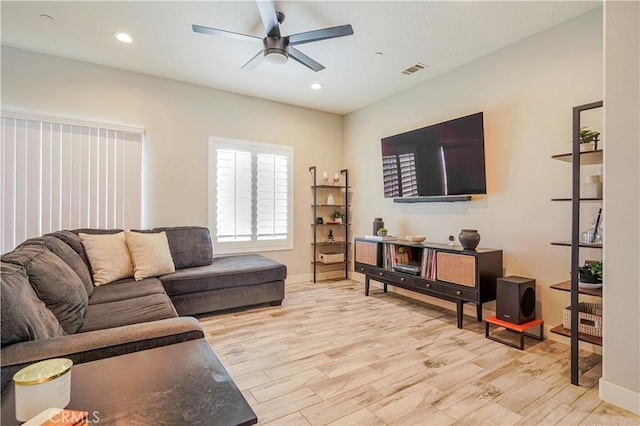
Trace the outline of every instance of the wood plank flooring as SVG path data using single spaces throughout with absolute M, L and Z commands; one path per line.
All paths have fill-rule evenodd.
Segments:
M 457 329 L 455 312 L 390 293 L 386 294 L 374 286 L 368 298 L 363 295 L 363 284 L 348 280 L 287 285 L 283 306 L 270 306 L 200 317 L 207 339 L 256 413 L 261 425 L 471 425 L 484 424 L 501 425 L 640 424 L 638 416 L 599 400 L 597 385 L 601 372 L 601 357 L 587 352 L 581 353 L 581 387 L 571 386 L 569 378 L 569 346 L 552 341 L 527 340 L 524 352 L 484 338 L 484 325 L 465 315 L 464 329 Z

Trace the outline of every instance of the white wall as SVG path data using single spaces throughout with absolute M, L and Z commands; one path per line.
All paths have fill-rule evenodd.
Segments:
M 570 197 L 571 165 L 549 158 L 554 154 L 570 152 L 572 106 L 602 99 L 602 8 L 586 14 L 461 67 L 429 81 L 348 115 L 345 120 L 345 164 L 351 171 L 354 199 L 354 235 L 370 234 L 374 217 L 382 217 L 390 233 L 396 235 L 423 234 L 432 242 L 446 242 L 450 234 L 457 236 L 461 228 L 477 228 L 482 236 L 480 246 L 503 249 L 506 274 L 536 278 L 537 282 L 538 315 L 544 319 L 547 328 L 562 323 L 562 309 L 569 305 L 569 294 L 549 289 L 550 285 L 570 278 L 570 248 L 551 246 L 549 242 L 570 239 L 570 204 L 549 201 L 554 197 Z M 383 199 L 380 141 L 383 137 L 473 113 L 484 111 L 486 162 L 488 196 L 468 202 L 442 203 L 394 204 L 391 199 Z M 594 218 L 599 205 L 586 206 L 584 227 Z M 601 118 L 595 117 L 589 124 L 601 130 Z M 598 259 L 602 252 L 594 250 L 584 256 Z M 585 191 L 596 190 L 585 186 Z
M 2 107 L 117 123 L 124 123 L 144 126 L 147 139 L 144 168 L 144 191 L 143 226 L 207 225 L 207 151 L 209 135 L 294 146 L 294 250 L 267 253 L 268 257 L 287 263 L 289 275 L 309 274 L 309 259 L 310 225 L 312 221 L 309 166 L 317 164 L 321 170 L 339 170 L 342 165 L 343 116 L 306 109 L 178 82 L 20 50 L 2 46 Z
M 602 399 L 640 414 L 640 189 L 640 175 L 638 167 L 640 163 L 640 2 L 606 1 L 605 6 L 605 135 L 609 142 L 605 155 L 605 223 L 606 235 L 604 250 L 604 299 L 603 338 L 604 342 L 603 375 L 600 381 L 600 395 Z

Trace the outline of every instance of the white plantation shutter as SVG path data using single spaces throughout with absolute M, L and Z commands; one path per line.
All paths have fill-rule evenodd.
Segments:
M 51 117 L 39 116 L 3 110 L 1 120 L 0 143 L 0 164 L 2 181 L 0 186 L 2 209 L 0 236 L 2 254 L 9 251 L 26 239 L 62 229 L 90 228 L 138 228 L 141 224 L 141 177 L 143 129 L 77 121 Z
M 216 244 L 216 252 L 228 253 L 264 250 L 279 250 L 292 248 L 292 183 L 291 176 L 293 153 L 292 148 L 288 147 L 217 138 L 210 138 L 210 198 L 209 221 L 212 235 Z

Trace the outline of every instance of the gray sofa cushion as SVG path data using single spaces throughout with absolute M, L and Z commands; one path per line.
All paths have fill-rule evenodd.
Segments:
M 177 317 L 178 316 L 170 300 L 166 294 L 151 294 L 151 295 L 113 302 L 89 305 L 83 326 L 78 332 L 85 332 L 105 329 Z
M 81 258 L 85 265 L 90 272 L 90 264 L 84 250 L 81 240 L 79 236 L 73 232 L 68 230 L 62 230 L 51 233 L 44 235 L 47 236 L 52 236 L 57 238 L 69 245 Z
M 24 245 L 2 256 L 2 261 L 15 264 L 24 267 L 29 277 L 29 280 L 37 295 L 54 314 L 66 332 L 70 334 L 75 333 L 82 325 L 88 302 L 87 293 L 81 280 L 75 272 L 61 259 L 42 245 Z
M 1 330 L 1 347 L 25 341 L 46 339 L 64 335 L 64 331 L 53 313 L 47 309 L 43 302 L 38 298 L 30 284 L 25 269 L 17 265 L 2 262 L 0 266 L 0 284 L 1 316 L 0 320 Z
M 195 226 L 185 226 L 181 227 L 174 227 L 154 228 L 152 232 L 160 232 L 165 231 L 167 236 L 169 246 L 174 263 L 176 269 L 180 269 L 211 264 L 213 259 L 213 248 L 208 228 Z
M 52 235 L 29 239 L 20 245 L 39 244 L 44 245 L 48 249 L 63 260 L 78 276 L 82 281 L 88 296 L 91 296 L 94 288 L 91 275 L 87 266 L 77 252 L 66 243 Z
M 156 278 L 152 278 L 144 279 L 140 281 L 136 281 L 132 278 L 127 278 L 104 285 L 96 287 L 92 295 L 89 300 L 89 305 L 96 304 L 114 302 L 154 294 L 165 294 L 164 288 L 160 280 Z
M 240 287 L 269 282 L 280 281 L 286 279 L 286 266 L 260 255 L 251 255 L 222 257 L 216 258 L 211 265 L 183 269 L 160 277 L 169 296 L 192 293 L 225 288 Z

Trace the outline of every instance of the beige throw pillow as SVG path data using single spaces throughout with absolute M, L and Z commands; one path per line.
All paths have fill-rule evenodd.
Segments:
M 127 230 L 125 232 L 126 240 L 131 256 L 133 263 L 135 280 L 141 280 L 145 278 L 157 276 L 175 272 L 175 268 L 169 247 L 168 240 L 165 232 L 153 233 L 146 233 L 134 232 Z
M 88 234 L 80 233 L 79 235 L 90 263 L 93 275 L 94 284 L 98 286 L 105 284 L 124 278 L 133 276 L 133 267 L 127 246 L 124 232 L 114 234 Z

